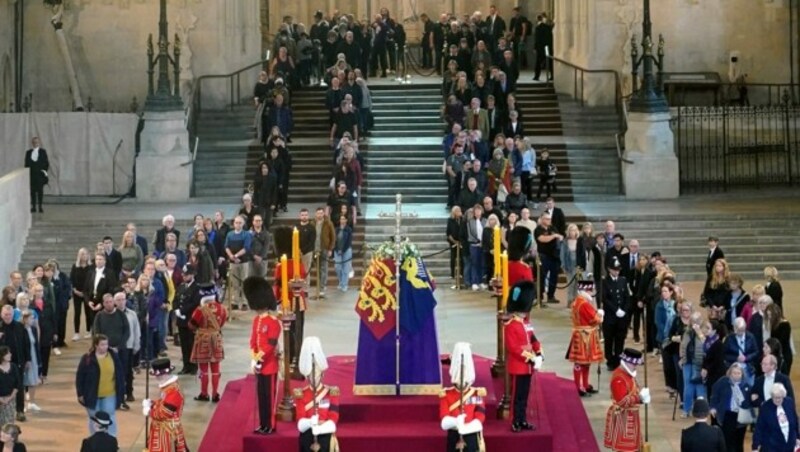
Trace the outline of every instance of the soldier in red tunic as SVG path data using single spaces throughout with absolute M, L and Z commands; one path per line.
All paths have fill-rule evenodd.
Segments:
M 479 452 L 485 450 L 482 432 L 485 419 L 485 405 L 486 389 L 472 386 L 475 379 L 475 369 L 471 349 L 468 343 L 460 342 L 455 344 L 451 357 L 450 374 L 453 386 L 443 389 L 440 393 L 440 408 L 441 428 L 448 432 L 447 441 L 447 451 Z
M 279 369 L 279 353 L 278 344 L 282 329 L 282 325 L 276 314 L 277 303 L 268 282 L 263 277 L 253 276 L 245 279 L 243 283 L 243 290 L 249 306 L 257 312 L 253 320 L 250 338 L 250 347 L 252 355 L 251 368 L 256 377 L 257 383 L 257 391 L 260 426 L 253 432 L 257 434 L 270 434 L 275 431 L 276 425 L 275 413 L 277 402 L 277 376 Z
M 640 425 L 639 404 L 650 404 L 650 394 L 648 388 L 640 389 L 636 381 L 636 367 L 644 362 L 641 351 L 628 348 L 620 355 L 621 365 L 612 373 L 610 384 L 612 403 L 607 412 L 604 439 L 604 446 L 615 451 L 626 452 L 639 452 L 643 444 Z
M 575 385 L 580 396 L 584 397 L 598 392 L 589 382 L 589 372 L 591 364 L 603 362 L 604 356 L 600 345 L 599 331 L 604 314 L 602 309 L 598 310 L 593 306 L 594 280 L 586 280 L 577 282 L 578 286 L 578 294 L 571 308 L 571 315 L 573 328 L 570 342 L 567 353 L 567 359 L 574 363 L 573 374 Z
M 334 386 L 326 386 L 322 382 L 324 372 L 329 367 L 318 337 L 308 337 L 303 342 L 298 363 L 299 370 L 306 378 L 308 385 L 302 388 L 294 388 L 294 401 L 297 417 L 297 427 L 300 433 L 299 441 L 300 445 L 300 452 L 337 452 L 339 448 L 335 434 L 339 418 L 339 388 Z
M 178 377 L 171 374 L 174 369 L 168 358 L 157 358 L 150 363 L 151 373 L 158 381 L 161 394 L 159 400 L 152 400 L 146 399 L 142 401 L 143 415 L 149 417 L 150 421 L 147 439 L 147 452 L 188 452 L 181 421 L 184 399 L 183 395 L 178 384 Z
M 221 399 L 218 390 L 220 375 L 220 364 L 224 357 L 223 337 L 220 331 L 227 319 L 227 312 L 224 306 L 219 303 L 216 288 L 212 282 L 200 286 L 199 291 L 201 303 L 200 307 L 194 311 L 189 322 L 189 328 L 195 331 L 195 337 L 190 360 L 199 366 L 201 386 L 201 393 L 193 399 L 199 401 L 211 401 L 216 404 Z M 210 398 L 208 391 L 209 375 L 211 379 L 212 395 Z
M 525 430 L 531 430 L 536 428 L 527 422 L 527 405 L 531 381 L 534 370 L 538 370 L 542 367 L 543 357 L 541 345 L 536 338 L 533 328 L 527 320 L 528 315 L 536 295 L 536 285 L 531 281 L 521 281 L 510 288 L 507 303 L 507 311 L 511 318 L 505 324 L 504 331 L 507 371 L 510 375 L 512 380 L 512 431 L 516 433 Z
M 291 324 L 291 336 L 292 338 L 288 352 L 292 362 L 296 362 L 302 345 L 304 332 L 304 315 L 307 305 L 307 295 L 305 290 L 301 291 L 300 296 L 295 303 L 291 288 L 289 288 L 289 296 L 292 301 L 293 309 L 297 319 Z M 279 258 L 283 255 L 287 256 L 286 262 L 288 279 L 290 282 L 295 278 L 291 247 L 293 230 L 285 226 L 275 228 L 273 235 L 276 254 Z M 279 300 L 281 296 L 281 279 L 282 265 L 279 261 L 275 268 L 273 276 L 274 286 L 273 284 L 274 297 Z M 301 261 L 299 279 L 305 282 L 307 271 Z
M 524 258 L 529 256 L 533 240 L 532 234 L 528 228 L 518 226 L 509 232 L 508 241 L 508 256 L 509 260 L 508 267 L 509 288 L 513 286 L 520 281 L 534 281 L 535 277 L 531 266 L 524 262 Z

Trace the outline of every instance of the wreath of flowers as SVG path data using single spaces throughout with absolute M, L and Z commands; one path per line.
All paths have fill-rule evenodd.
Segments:
M 396 257 L 396 249 L 395 242 L 391 241 L 387 241 L 378 246 L 374 253 L 374 257 L 378 259 L 390 259 L 394 260 Z M 417 258 L 421 257 L 418 247 L 406 238 L 400 244 L 400 261 L 403 262 L 409 257 Z

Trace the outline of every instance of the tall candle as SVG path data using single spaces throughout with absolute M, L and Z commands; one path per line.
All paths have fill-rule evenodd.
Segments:
M 293 271 L 293 279 L 297 280 L 301 278 L 300 269 L 300 256 L 299 235 L 299 231 L 296 226 L 293 231 L 292 240 L 292 249 Z
M 290 312 L 290 307 L 288 285 L 288 274 L 287 257 L 285 254 L 280 257 L 281 273 L 281 302 L 284 312 Z
M 508 255 L 506 251 L 503 251 L 500 258 L 501 262 L 500 267 L 501 265 L 502 291 L 502 303 L 503 309 L 505 309 L 508 297 L 509 291 L 509 277 L 508 279 L 509 270 Z
M 501 248 L 501 231 L 499 226 L 495 226 L 493 233 L 493 247 L 494 269 L 494 277 L 501 277 L 501 264 L 500 260 Z

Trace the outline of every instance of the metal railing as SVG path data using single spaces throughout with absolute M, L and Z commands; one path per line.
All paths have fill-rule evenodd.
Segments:
M 263 60 L 251 64 L 247 66 L 229 74 L 215 75 L 205 75 L 198 77 L 195 81 L 189 105 L 187 106 L 186 115 L 187 128 L 190 136 L 190 140 L 194 140 L 197 135 L 197 123 L 203 107 L 203 85 L 204 81 L 228 79 L 227 86 L 229 103 L 227 107 L 233 110 L 235 106 L 243 104 L 244 100 L 242 96 L 241 75 L 255 68 L 260 67 L 264 70 L 267 70 L 269 60 Z M 249 74 L 246 83 L 245 93 L 250 92 L 251 87 L 255 84 L 256 78 Z M 252 102 L 252 96 L 246 96 L 247 101 Z
M 579 104 L 582 109 L 586 106 L 586 100 L 585 88 L 587 75 L 613 78 L 614 89 L 614 106 L 618 121 L 618 130 L 613 134 L 617 151 L 617 159 L 619 166 L 619 180 L 620 194 L 624 196 L 625 192 L 623 173 L 623 164 L 633 164 L 634 162 L 623 157 L 624 137 L 627 131 L 627 102 L 630 96 L 623 93 L 622 80 L 618 71 L 611 69 L 588 69 L 549 54 L 549 48 L 546 57 L 552 61 L 552 66 L 548 65 L 548 70 L 555 72 L 555 63 L 560 64 L 572 70 L 573 86 L 572 96 Z M 549 83 L 554 84 L 554 74 L 549 74 Z
M 782 105 L 787 103 L 797 104 L 800 96 L 800 85 L 796 84 L 764 83 L 748 83 L 744 84 L 724 83 L 719 86 L 717 93 L 718 105 L 725 106 L 774 105 Z
M 782 105 L 701 107 L 681 107 L 672 121 L 676 136 L 676 150 L 679 162 L 680 188 L 682 193 L 727 191 L 732 188 L 744 187 L 755 188 L 795 185 L 800 181 L 800 105 L 786 103 Z

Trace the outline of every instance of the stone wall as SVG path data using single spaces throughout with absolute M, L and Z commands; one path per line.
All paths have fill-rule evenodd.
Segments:
M 90 95 L 95 109 L 106 111 L 127 111 L 135 95 L 142 106 L 147 90 L 146 43 L 148 34 L 158 35 L 159 0 L 65 0 L 64 29 L 85 103 Z M 168 5 L 169 37 L 171 42 L 176 32 L 183 42 L 181 61 L 182 94 L 190 92 L 190 81 L 201 75 L 229 73 L 259 60 L 261 50 L 261 39 L 259 29 L 259 0 L 169 0 Z M 40 1 L 27 1 L 25 13 L 25 77 L 23 93 L 33 92 L 34 108 L 39 111 L 62 111 L 70 109 L 72 102 L 50 19 L 53 12 Z M 0 0 L 0 9 L 9 0 Z M 4 32 L 0 26 L 0 43 Z
M 10 105 L 14 100 L 14 72 L 13 68 L 14 54 L 14 29 L 13 25 L 14 13 L 14 2 L 11 0 L 0 0 L 0 111 L 9 111 Z
M 659 0 L 651 2 L 654 35 L 663 34 L 666 41 L 666 55 L 665 70 L 669 72 L 717 72 L 727 83 L 730 53 L 737 50 L 740 55 L 740 69 L 749 75 L 748 81 L 752 83 L 788 83 L 790 79 L 789 52 L 789 0 Z M 641 42 L 642 0 L 558 0 L 556 4 L 555 52 L 558 57 L 591 69 L 609 68 L 623 73 L 625 87 L 629 89 L 631 81 L 630 38 L 635 34 Z M 608 79 L 596 79 L 587 86 L 587 98 L 595 100 L 614 96 Z M 558 84 L 561 90 L 572 92 L 572 80 L 570 71 L 561 70 L 563 75 Z
M 0 274 L 6 279 L 12 270 L 16 269 L 21 257 L 31 223 L 29 188 L 29 170 L 24 168 L 4 175 L 0 179 L 0 215 L 5 220 L 0 223 L 0 237 L 3 237 L 3 245 L 0 249 Z

